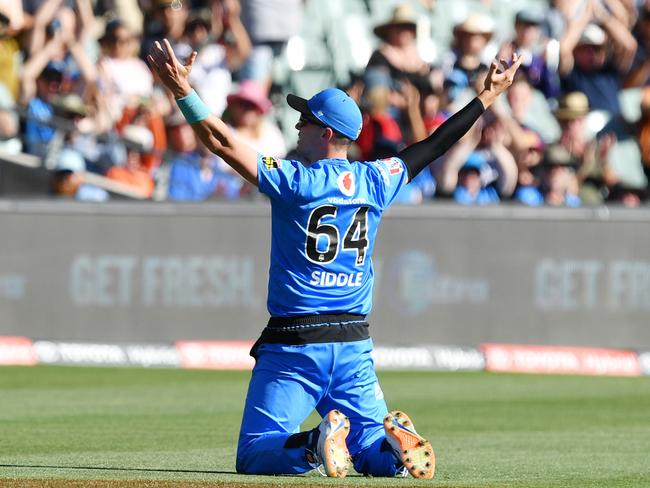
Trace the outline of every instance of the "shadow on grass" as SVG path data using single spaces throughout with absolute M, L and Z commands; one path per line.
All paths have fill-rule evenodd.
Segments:
M 238 474 L 234 471 L 212 470 L 173 469 L 167 468 L 139 468 L 117 467 L 87 466 L 52 465 L 10 464 L 0 464 L 0 468 L 32 468 L 55 469 L 80 470 L 92 470 L 115 471 L 138 472 L 150 472 L 173 473 L 206 474 Z

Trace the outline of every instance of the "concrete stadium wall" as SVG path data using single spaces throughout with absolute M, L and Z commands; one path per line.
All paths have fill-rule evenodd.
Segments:
M 373 312 L 370 319 L 374 340 L 384 345 L 451 344 L 472 346 L 487 343 L 506 343 L 645 348 L 650 346 L 650 211 L 615 209 L 533 209 L 504 206 L 486 209 L 471 209 L 454 206 L 395 207 L 385 215 L 374 257 L 376 276 Z M 268 318 L 265 306 L 270 233 L 269 208 L 265 203 L 180 205 L 143 203 L 78 204 L 71 202 L 0 201 L 0 336 L 21 336 L 50 340 L 139 342 L 190 340 L 255 340 Z

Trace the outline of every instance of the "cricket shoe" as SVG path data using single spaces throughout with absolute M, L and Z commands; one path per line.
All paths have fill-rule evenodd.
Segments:
M 338 410 L 332 410 L 324 417 L 319 425 L 314 431 L 318 435 L 315 444 L 315 449 L 307 449 L 307 457 L 311 465 L 319 469 L 320 473 L 330 477 L 342 478 L 346 476 L 351 466 L 351 458 L 346 443 L 346 438 L 350 430 L 349 418 Z M 322 466 L 324 473 L 320 470 Z
M 412 422 L 406 414 L 400 411 L 393 411 L 385 416 L 384 423 L 386 438 L 398 459 L 402 461 L 403 465 L 414 478 L 429 479 L 433 477 L 435 470 L 435 454 L 430 443 L 416 432 Z

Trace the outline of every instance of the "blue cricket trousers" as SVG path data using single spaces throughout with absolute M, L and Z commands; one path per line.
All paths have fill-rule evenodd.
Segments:
M 390 449 L 386 449 L 383 422 L 387 409 L 370 354 L 372 349 L 371 338 L 362 341 L 306 344 L 300 345 L 264 344 L 258 346 L 256 364 L 252 373 L 245 405 L 238 446 L 236 466 L 237 472 L 251 474 L 299 474 L 313 469 L 306 460 L 304 447 L 284 447 L 289 436 L 300 431 L 300 425 L 315 408 L 322 417 L 335 408 L 349 417 L 351 427 L 347 442 L 356 472 L 376 476 L 395 476 L 397 460 Z

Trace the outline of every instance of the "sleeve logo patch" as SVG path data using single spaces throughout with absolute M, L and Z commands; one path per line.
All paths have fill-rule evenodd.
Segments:
M 266 169 L 269 170 L 279 169 L 282 167 L 281 160 L 278 159 L 273 157 L 268 156 L 264 156 L 262 160 Z
M 382 161 L 387 168 L 390 175 L 395 175 L 399 174 L 403 172 L 403 164 L 399 159 L 395 158 L 390 158 L 382 160 Z
M 386 167 L 381 160 L 377 160 L 379 161 L 370 161 L 370 164 L 377 168 L 382 177 L 383 180 L 386 185 L 389 186 L 391 185 L 390 179 Z

